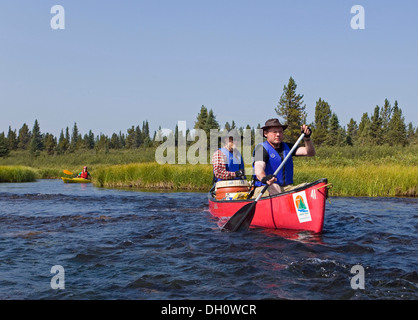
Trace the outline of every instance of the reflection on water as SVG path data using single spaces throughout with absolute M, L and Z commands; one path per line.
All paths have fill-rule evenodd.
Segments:
M 209 214 L 206 193 L 162 193 L 101 189 L 85 184 L 65 184 L 60 181 L 42 180 L 36 183 L 14 184 L 0 184 L 0 299 L 383 299 L 416 299 L 418 276 L 416 269 L 417 259 L 417 216 L 418 203 L 416 199 L 373 198 L 333 198 L 331 204 L 327 203 L 324 232 L 320 234 L 296 231 L 253 228 L 248 232 L 222 233 L 217 226 L 218 221 Z M 353 290 L 350 285 L 351 267 L 358 264 L 363 265 L 365 272 L 365 290 Z M 65 290 L 51 290 L 51 268 L 60 264 L 65 270 Z

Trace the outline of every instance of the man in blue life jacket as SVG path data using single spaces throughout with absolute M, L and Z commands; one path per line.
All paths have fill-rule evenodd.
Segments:
M 283 169 L 281 169 L 276 178 L 273 175 L 294 145 L 283 141 L 284 131 L 289 126 L 280 124 L 279 119 L 269 119 L 261 129 L 263 130 L 263 135 L 266 139 L 266 141 L 256 146 L 254 153 L 254 160 L 253 164 L 254 174 L 253 178 L 255 187 L 257 187 L 253 197 L 257 196 L 263 187 L 267 184 L 270 186 L 267 190 L 270 196 L 290 190 L 293 186 L 293 162 L 292 157 L 288 159 Z M 301 132 L 305 133 L 304 141 L 305 147 L 298 147 L 292 156 L 315 156 L 315 149 L 310 137 L 312 130 L 306 125 L 301 125 Z M 264 196 L 268 195 L 267 192 Z
M 245 175 L 244 162 L 240 153 L 236 148 L 233 134 L 225 134 L 222 138 L 223 147 L 218 150 L 213 154 L 212 159 L 214 178 L 214 182 L 217 182 L 225 180 L 239 180 L 246 179 Z

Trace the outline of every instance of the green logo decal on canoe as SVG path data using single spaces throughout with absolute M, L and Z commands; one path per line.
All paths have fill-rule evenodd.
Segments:
M 312 221 L 312 220 L 307 200 L 306 193 L 307 192 L 303 191 L 298 193 L 293 194 L 293 198 L 296 211 L 300 224 L 301 223 Z

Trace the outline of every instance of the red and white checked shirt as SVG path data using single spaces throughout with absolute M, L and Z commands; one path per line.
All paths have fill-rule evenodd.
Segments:
M 225 180 L 229 180 L 235 178 L 236 178 L 235 172 L 231 172 L 226 170 L 227 157 L 225 155 L 221 150 L 217 150 L 213 155 L 212 157 L 212 161 L 214 172 L 215 177 L 218 179 Z

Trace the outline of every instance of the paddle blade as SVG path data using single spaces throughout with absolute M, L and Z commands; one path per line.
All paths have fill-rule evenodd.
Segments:
M 64 173 L 68 175 L 73 175 L 73 173 L 67 170 L 63 170 Z
M 223 227 L 223 231 L 235 232 L 241 230 L 239 229 L 244 230 L 248 229 L 251 223 L 255 213 L 256 203 L 257 202 L 251 202 L 243 207 L 235 213 Z

